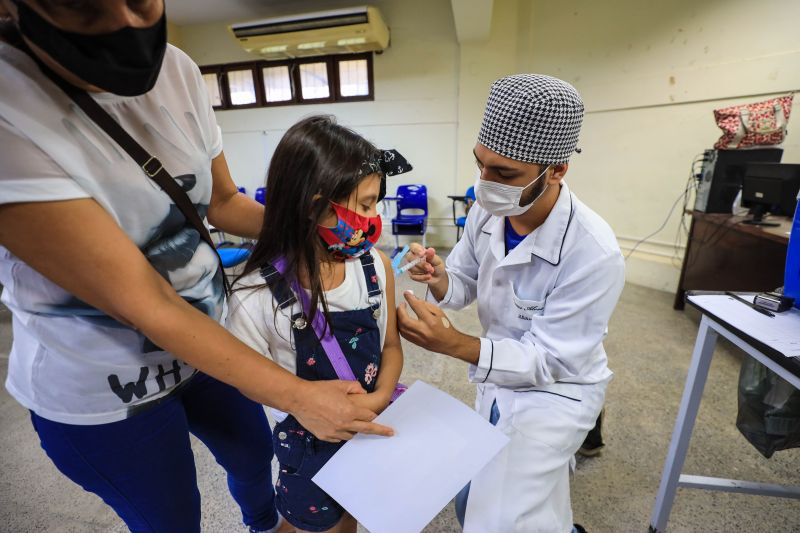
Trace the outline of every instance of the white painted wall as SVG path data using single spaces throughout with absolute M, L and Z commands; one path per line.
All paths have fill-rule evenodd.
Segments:
M 472 152 L 490 80 L 517 72 L 535 72 L 557 76 L 575 85 L 584 98 L 587 112 L 579 145 L 584 151 L 573 157 L 567 179 L 572 189 L 612 225 L 624 251 L 660 226 L 685 184 L 693 157 L 714 144 L 720 133 L 713 120 L 712 109 L 762 99 L 800 89 L 800 1 L 772 0 L 757 3 L 741 0 L 670 1 L 642 0 L 495 0 L 491 38 L 484 44 L 461 45 L 459 72 L 459 122 L 457 178 L 461 189 L 472 184 Z M 671 292 L 676 288 L 684 247 L 673 248 L 678 228 L 678 206 L 669 225 L 628 260 L 627 280 Z M 783 162 L 800 162 L 800 135 L 795 131 L 798 117 L 790 121 Z
M 659 227 L 683 188 L 693 157 L 713 145 L 720 133 L 713 120 L 713 108 L 754 101 L 800 89 L 800 2 L 789 0 L 768 0 L 756 3 L 744 0 L 669 1 L 615 0 L 610 1 L 564 0 L 534 2 L 530 15 L 530 44 L 527 54 L 520 57 L 521 69 L 552 74 L 575 84 L 585 100 L 587 112 L 580 144 L 584 153 L 575 156 L 568 176 L 573 189 L 612 225 L 624 249 Z M 680 271 L 671 264 L 678 219 L 676 215 L 652 244 L 641 247 L 628 263 L 628 280 L 673 291 Z M 800 163 L 800 133 L 795 116 L 785 147 L 783 162 Z
M 167 34 L 168 42 L 180 48 L 183 48 L 183 43 L 181 37 L 181 30 L 180 26 L 168 21 L 167 24 Z
M 283 132 L 300 117 L 320 111 L 333 114 L 380 145 L 398 147 L 416 166 L 414 173 L 394 179 L 394 183 L 424 183 L 429 187 L 434 242 L 453 243 L 448 195 L 465 190 L 474 181 L 473 149 L 489 85 L 497 77 L 523 71 L 555 75 L 576 85 L 588 108 L 580 143 L 584 153 L 574 156 L 567 179 L 574 191 L 612 225 L 624 249 L 659 226 L 682 189 L 695 155 L 712 146 L 719 135 L 711 110 L 734 103 L 749 102 L 800 89 L 800 1 L 768 0 L 756 3 L 745 0 L 605 0 L 494 0 L 489 40 L 458 44 L 451 5 L 447 0 L 381 0 L 374 3 L 380 7 L 392 29 L 392 47 L 375 60 L 376 101 L 372 102 L 219 112 L 219 116 L 237 182 L 252 187 L 263 178 L 247 154 L 265 142 L 264 153 L 254 155 L 263 162 Z M 666 290 L 675 290 L 683 248 L 673 249 L 678 217 L 674 215 L 670 225 L 628 261 L 628 281 Z M 251 60 L 220 23 L 180 27 L 180 45 L 200 64 Z M 800 163 L 800 135 L 794 131 L 798 118 L 791 120 L 783 161 Z M 343 7 L 351 1 L 327 0 L 324 7 Z
M 520 33 L 518 27 L 518 0 L 496 0 L 494 4 L 489 39 L 484 42 L 464 42 L 459 46 L 458 88 L 458 140 L 456 170 L 458 189 L 464 191 L 473 184 L 476 177 L 476 167 L 473 152 L 490 86 L 496 79 L 518 71 L 517 62 L 517 50 Z

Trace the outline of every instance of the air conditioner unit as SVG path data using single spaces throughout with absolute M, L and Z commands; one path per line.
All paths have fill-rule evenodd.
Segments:
M 389 46 L 389 30 L 377 8 L 369 6 L 324 11 L 291 16 L 270 18 L 249 22 L 232 24 L 229 28 L 244 49 L 268 60 L 274 60 L 312 56 L 373 51 L 382 51 Z

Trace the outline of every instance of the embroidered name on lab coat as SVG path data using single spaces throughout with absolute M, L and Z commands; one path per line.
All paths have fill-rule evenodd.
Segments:
M 544 303 L 530 300 L 523 300 L 515 296 L 512 296 L 515 307 L 519 310 L 516 318 L 531 322 L 533 314 L 541 314 L 544 308 Z

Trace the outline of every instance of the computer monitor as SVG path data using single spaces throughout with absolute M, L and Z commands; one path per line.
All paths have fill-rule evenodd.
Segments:
M 703 164 L 698 179 L 695 209 L 707 213 L 731 213 L 734 200 L 742 187 L 744 173 L 747 163 L 777 163 L 781 162 L 783 150 L 779 148 L 759 148 L 757 149 L 723 150 L 705 150 L 703 158 Z
M 751 163 L 746 166 L 743 179 L 742 194 L 742 207 L 749 207 L 753 218 L 742 222 L 759 225 L 779 225 L 776 223 L 763 222 L 763 215 L 768 212 L 774 215 L 793 216 L 797 202 L 797 196 L 800 189 L 800 164 L 766 163 Z

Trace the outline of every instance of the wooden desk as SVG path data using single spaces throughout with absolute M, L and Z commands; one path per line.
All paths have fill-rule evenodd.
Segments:
M 674 303 L 674 309 L 683 309 L 685 292 L 689 290 L 735 291 L 759 292 L 774 289 L 783 285 L 791 219 L 784 217 L 764 217 L 768 221 L 781 223 L 779 227 L 766 227 L 741 224 L 748 217 L 717 213 L 709 214 L 692 210 L 692 219 L 686 251 Z

